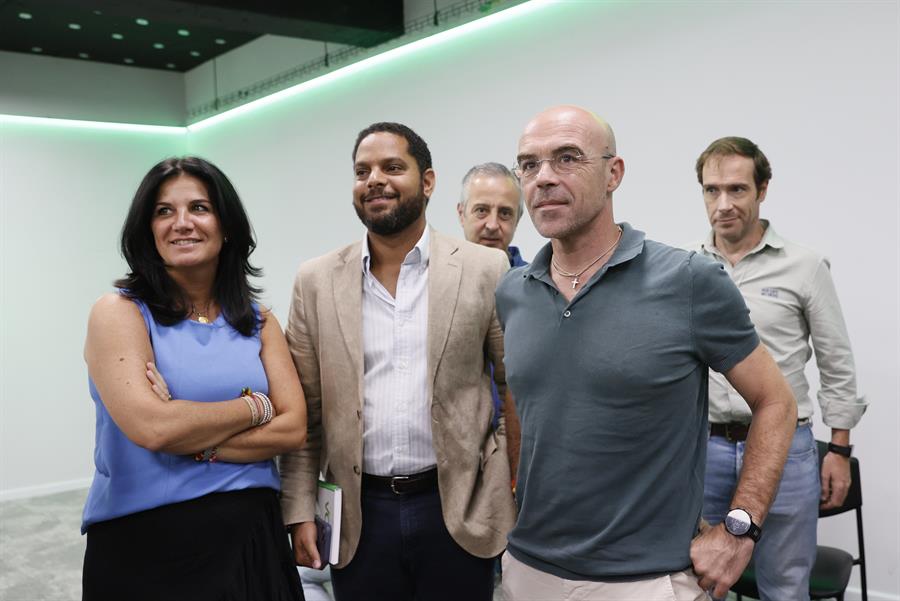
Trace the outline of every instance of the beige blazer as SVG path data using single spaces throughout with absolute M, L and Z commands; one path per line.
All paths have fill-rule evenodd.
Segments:
M 502 399 L 504 393 L 503 338 L 495 310 L 494 292 L 500 276 L 508 269 L 508 258 L 500 251 L 449 238 L 432 230 L 430 240 L 427 347 L 433 438 L 444 521 L 454 540 L 471 554 L 482 557 L 497 556 L 505 547 L 507 534 L 514 522 L 515 516 L 503 418 L 497 431 L 491 429 L 492 403 L 489 361 L 494 364 L 494 375 Z M 362 465 L 363 403 L 362 270 L 360 242 L 302 264 L 296 277 L 286 335 L 305 393 L 308 411 L 308 442 L 302 450 L 280 457 L 283 515 L 287 524 L 313 520 L 319 471 L 343 488 L 339 568 L 348 564 L 357 549 L 362 523 L 360 500 Z

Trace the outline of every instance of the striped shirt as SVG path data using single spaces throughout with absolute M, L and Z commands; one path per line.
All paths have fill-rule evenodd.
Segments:
M 405 258 L 401 267 L 394 298 L 370 271 L 371 259 L 367 236 L 363 239 L 362 250 L 363 288 L 362 305 L 364 367 L 364 401 L 363 472 L 380 476 L 415 474 L 437 465 L 432 443 L 431 410 L 427 379 L 427 354 L 429 231 L 427 226 L 421 238 Z

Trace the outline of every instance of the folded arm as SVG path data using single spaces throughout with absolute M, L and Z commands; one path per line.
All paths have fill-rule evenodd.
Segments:
M 759 526 L 763 523 L 776 492 L 796 425 L 797 405 L 789 386 L 774 361 L 761 343 L 754 351 L 724 375 L 747 402 L 753 414 L 752 422 L 745 448 L 741 475 L 732 502 L 732 507 L 746 509 Z M 728 590 L 737 580 L 750 560 L 755 543 L 748 537 L 737 537 L 725 531 L 724 522 L 703 531 L 692 543 L 691 556 L 700 586 L 705 590 L 710 590 L 716 598 L 724 597 Z
M 251 426 L 250 411 L 243 399 L 235 398 L 213 403 L 177 399 L 164 401 L 154 392 L 147 377 L 147 364 L 154 360 L 153 352 L 143 319 L 136 303 L 118 294 L 107 294 L 95 303 L 90 315 L 84 354 L 89 373 L 111 418 L 132 442 L 149 450 L 178 454 L 190 454 L 216 445 Z

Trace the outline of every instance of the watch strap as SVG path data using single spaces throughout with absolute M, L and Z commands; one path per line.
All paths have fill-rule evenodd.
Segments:
M 828 451 L 848 458 L 851 457 L 852 451 L 852 445 L 846 446 L 838 445 L 832 442 L 829 442 L 827 447 Z
M 761 536 L 761 528 L 751 520 L 750 525 L 748 532 L 745 535 L 755 542 L 754 543 L 758 542 Z

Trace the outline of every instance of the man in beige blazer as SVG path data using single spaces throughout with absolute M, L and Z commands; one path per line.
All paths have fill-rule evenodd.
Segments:
M 316 550 L 314 513 L 319 473 L 343 489 L 339 560 L 331 572 L 337 601 L 365 599 L 416 600 L 491 600 L 493 578 L 492 559 L 504 550 L 515 512 L 502 415 L 497 428 L 492 428 L 491 364 L 498 390 L 505 392 L 502 335 L 494 308 L 494 290 L 509 261 L 501 251 L 447 238 L 427 226 L 424 211 L 436 181 L 427 144 L 408 127 L 394 123 L 376 123 L 359 133 L 354 151 L 354 208 L 368 231 L 363 240 L 301 265 L 296 279 L 286 334 L 308 403 L 309 437 L 305 449 L 282 457 L 283 511 L 291 533 L 298 564 L 319 568 L 325 563 Z

